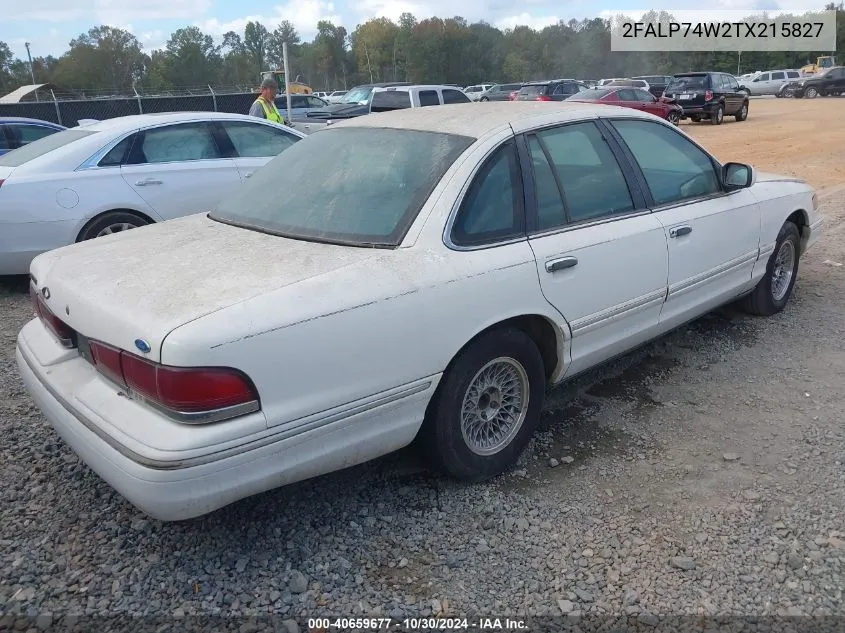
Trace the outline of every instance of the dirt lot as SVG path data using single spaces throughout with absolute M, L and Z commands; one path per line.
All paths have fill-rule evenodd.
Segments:
M 721 160 L 748 162 L 764 170 L 802 177 L 819 189 L 845 185 L 845 126 L 841 122 L 845 107 L 845 98 L 779 99 L 772 97 L 751 98 L 748 120 L 739 123 L 727 116 L 721 126 L 713 126 L 709 122 L 693 123 L 685 120 L 681 125 L 684 131 L 692 134 Z
M 845 615 L 845 425 L 845 344 L 845 230 L 845 192 L 836 192 L 843 179 L 845 126 L 834 124 L 845 99 L 785 100 L 754 100 L 748 122 L 686 126 L 722 158 L 749 161 L 760 168 L 797 174 L 826 189 L 824 240 L 803 259 L 793 300 L 782 314 L 769 319 L 751 318 L 726 308 L 551 393 L 542 430 L 515 471 L 482 485 L 459 485 L 421 470 L 412 451 L 246 500 L 207 517 L 180 524 L 161 524 L 141 516 L 75 458 L 34 408 L 16 375 L 13 346 L 16 332 L 31 314 L 22 283 L 0 286 L 0 608 L 0 614 L 147 614 L 150 631 L 172 614 L 275 614 L 286 620 L 281 631 L 299 630 L 291 619 L 319 614 L 405 616 L 436 613 L 492 615 L 577 613 L 602 626 L 611 613 L 650 627 L 662 616 L 684 614 L 755 616 Z M 241 620 L 231 619 L 231 630 L 256 631 Z M 764 618 L 754 631 L 768 630 Z

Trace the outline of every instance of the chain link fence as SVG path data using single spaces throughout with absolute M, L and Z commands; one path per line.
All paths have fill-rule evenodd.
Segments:
M 119 95 L 76 94 L 58 95 L 51 90 L 39 90 L 37 101 L 0 104 L 0 117 L 5 116 L 25 117 L 49 121 L 68 127 L 77 126 L 80 120 L 91 119 L 100 120 L 130 115 L 191 111 L 239 113 L 246 114 L 256 97 L 256 93 L 245 88 L 216 88 L 209 86 L 203 89 L 190 89 L 151 94 Z

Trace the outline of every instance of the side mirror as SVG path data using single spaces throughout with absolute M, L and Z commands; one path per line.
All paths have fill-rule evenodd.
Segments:
M 753 168 L 749 165 L 741 163 L 735 163 L 731 162 L 724 165 L 722 170 L 723 182 L 728 191 L 751 187 L 756 182 L 756 176 Z

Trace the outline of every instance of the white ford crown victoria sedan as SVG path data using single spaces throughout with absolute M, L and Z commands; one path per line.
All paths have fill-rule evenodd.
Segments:
M 437 465 L 453 476 L 473 481 L 496 475 L 513 463 L 538 424 L 546 388 L 735 299 L 756 315 L 773 315 L 785 307 L 795 282 L 800 258 L 818 238 L 821 222 L 813 189 L 797 179 L 760 173 L 743 163 L 721 164 L 678 128 L 643 112 L 603 105 L 528 102 L 491 104 L 482 111 L 456 106 L 395 111 L 349 120 L 294 144 L 209 214 L 198 214 L 62 248 L 37 257 L 31 265 L 31 289 L 38 315 L 19 333 L 17 359 L 24 382 L 48 420 L 88 465 L 141 510 L 164 521 L 195 517 L 255 493 L 369 460 L 409 444 L 418 434 Z

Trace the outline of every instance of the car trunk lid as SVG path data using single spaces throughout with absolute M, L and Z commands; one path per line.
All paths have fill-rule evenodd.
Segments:
M 376 256 L 382 251 L 283 238 L 220 223 L 198 214 L 68 246 L 41 255 L 34 260 L 31 270 L 38 291 L 51 311 L 78 333 L 134 353 L 150 348 L 144 357 L 159 362 L 164 339 L 173 329 L 198 318 L 261 294 L 348 266 Z

